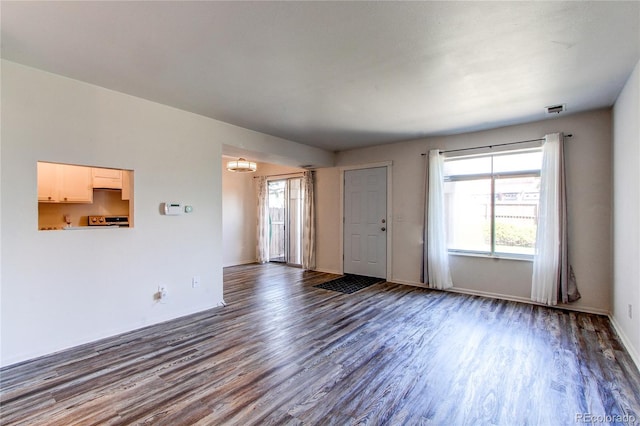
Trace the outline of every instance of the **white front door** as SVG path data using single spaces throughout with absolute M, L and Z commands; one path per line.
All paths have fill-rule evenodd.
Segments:
M 344 247 L 344 273 L 361 275 L 373 277 L 386 278 L 387 220 L 387 167 L 378 167 L 367 169 L 349 170 L 344 172 L 344 231 L 343 235 Z

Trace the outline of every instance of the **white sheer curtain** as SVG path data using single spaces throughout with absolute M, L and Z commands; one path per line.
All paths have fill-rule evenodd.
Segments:
M 256 255 L 258 263 L 265 263 L 269 261 L 269 235 L 270 231 L 269 226 L 268 190 L 268 182 L 266 177 L 262 176 L 257 178 L 258 189 L 257 210 L 257 230 Z
M 572 267 L 569 263 L 568 252 L 567 211 L 563 137 L 561 133 L 545 135 L 545 141 L 543 147 L 543 162 L 541 170 L 540 196 L 536 242 L 536 249 L 533 266 L 531 297 L 533 301 L 550 305 L 556 305 L 559 300 L 563 303 L 571 302 L 580 298 Z
M 302 187 L 304 205 L 303 208 L 303 236 L 302 267 L 306 270 L 311 270 L 315 268 L 315 204 L 314 177 L 312 171 L 306 171 L 303 175 L 301 188 Z
M 444 202 L 444 160 L 438 150 L 430 150 L 429 154 L 428 167 L 428 185 L 426 225 L 427 233 L 425 247 L 425 263 L 427 271 L 425 275 L 431 288 L 446 289 L 453 286 L 450 273 L 445 223 Z

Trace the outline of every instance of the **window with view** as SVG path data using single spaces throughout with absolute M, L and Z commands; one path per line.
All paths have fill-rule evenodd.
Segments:
M 540 170 L 542 162 L 542 150 L 531 150 L 467 157 L 450 158 L 445 160 L 444 169 L 445 214 L 449 251 L 530 258 L 534 254 L 537 225 L 537 220 L 540 184 Z

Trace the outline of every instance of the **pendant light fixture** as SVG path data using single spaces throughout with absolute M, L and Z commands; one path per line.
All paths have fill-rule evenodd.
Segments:
M 240 159 L 227 162 L 227 170 L 234 172 L 254 172 L 257 170 L 257 166 L 255 162 L 249 161 L 243 158 L 238 158 Z

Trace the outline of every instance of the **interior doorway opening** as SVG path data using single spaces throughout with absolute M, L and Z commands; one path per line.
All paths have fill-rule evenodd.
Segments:
M 268 183 L 269 231 L 269 261 L 298 266 L 302 264 L 302 230 L 303 220 L 302 216 L 303 202 L 303 194 L 301 190 L 302 179 L 298 177 L 285 179 L 271 180 Z

